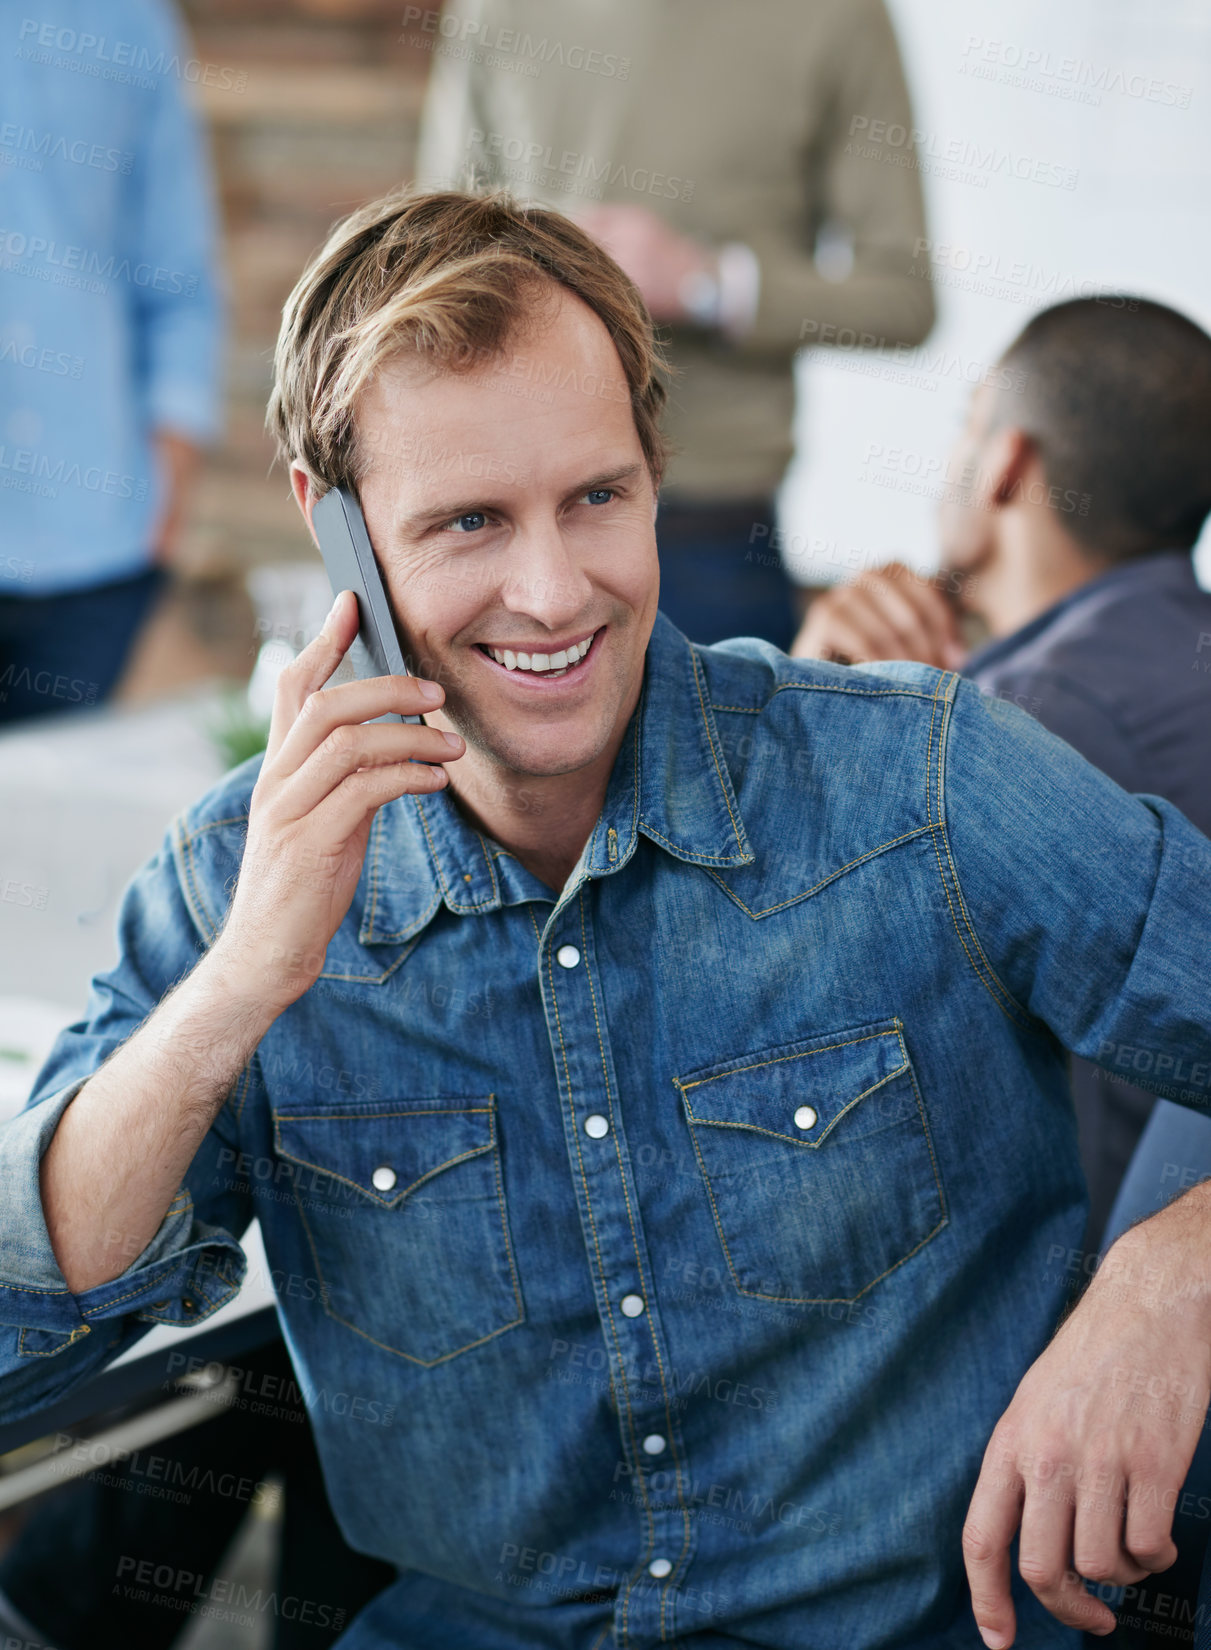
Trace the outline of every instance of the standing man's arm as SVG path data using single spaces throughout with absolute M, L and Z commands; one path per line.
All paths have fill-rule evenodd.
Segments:
M 770 352 L 835 342 L 844 328 L 874 345 L 918 344 L 928 335 L 935 317 L 926 236 L 924 201 L 917 168 L 912 107 L 894 32 L 883 0 L 849 0 L 837 9 L 838 27 L 827 61 L 819 68 L 818 83 L 828 104 L 807 160 L 813 174 L 809 187 L 816 225 L 829 220 L 846 233 L 852 248 L 852 267 L 842 280 L 825 279 L 816 264 L 813 247 L 793 245 L 784 234 L 757 233 L 748 238 L 761 272 L 756 316 L 737 348 Z M 888 143 L 889 131 L 900 141 Z
M 997 1006 L 1027 1037 L 1052 1034 L 1071 1051 L 1202 1111 L 1211 1105 L 1211 842 L 1170 803 L 1130 796 L 1019 708 L 960 682 L 945 734 L 939 867 L 959 946 Z M 988 1447 L 964 1534 L 965 1552 L 977 1622 L 988 1645 L 1008 1646 L 1015 1627 L 1009 1588 L 1011 1542 L 1020 1531 L 1019 1566 L 1024 1580 L 1059 1620 L 1097 1632 L 1110 1631 L 1114 1617 L 1076 1577 L 1128 1584 L 1174 1561 L 1170 1525 L 1211 1394 L 1211 1192 L 1197 1188 L 1117 1241 L 1079 1305 L 1023 1380 Z
M 568 206 L 636 282 L 657 321 L 692 322 L 720 331 L 735 350 L 788 359 L 802 346 L 840 343 L 855 347 L 920 343 L 935 319 L 922 194 L 916 168 L 901 163 L 915 158 L 910 101 L 891 24 L 881 0 L 849 0 L 835 11 L 837 30 L 815 75 L 823 108 L 805 164 L 804 189 L 813 219 L 798 237 L 786 226 L 758 229 L 716 250 L 674 231 L 652 210 L 636 203 Z M 825 220 L 848 236 L 853 266 L 842 280 L 827 279 L 820 271 L 813 242 L 818 228 Z M 900 147 L 886 144 L 888 130 L 901 136 Z M 866 141 L 871 131 L 884 136 L 881 145 Z
M 140 92 L 148 112 L 130 178 L 130 264 L 138 272 L 131 287 L 142 409 L 156 458 L 159 503 L 150 546 L 155 562 L 168 563 L 175 557 L 188 496 L 203 450 L 219 433 L 224 324 L 215 191 L 201 120 L 190 104 L 183 74 L 159 74 L 155 89 Z M 167 62 L 187 63 L 193 57 L 190 45 L 167 4 L 158 9 L 163 37 L 153 43 Z
M 501 184 L 505 179 L 495 167 L 487 145 L 488 122 L 481 92 L 485 71 L 472 62 L 469 54 L 461 55 L 433 25 L 439 13 L 436 5 L 408 30 L 409 36 L 423 43 L 432 55 L 418 139 L 415 179 L 421 189 L 462 189 L 474 184 Z M 468 0 L 458 8 L 459 21 L 468 25 L 481 18 L 481 8 L 476 0 Z

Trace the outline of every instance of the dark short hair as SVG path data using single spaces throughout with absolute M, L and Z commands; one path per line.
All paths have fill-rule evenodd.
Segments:
M 1102 557 L 1117 561 L 1159 551 L 1192 548 L 1211 507 L 1211 337 L 1191 319 L 1166 306 L 1143 298 L 1109 293 L 1057 304 L 1035 315 L 1000 360 L 1015 387 L 1002 389 L 995 423 L 1022 428 L 1038 451 L 1049 485 L 1080 497 L 1081 507 L 1063 515 L 1064 526 L 1079 543 Z

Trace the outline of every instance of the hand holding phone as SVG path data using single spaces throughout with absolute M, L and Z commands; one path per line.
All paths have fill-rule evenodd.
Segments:
M 356 504 L 346 496 L 324 511 L 326 558 L 338 597 L 321 632 L 278 677 L 268 744 L 250 804 L 247 839 L 231 910 L 213 947 L 228 983 L 263 1016 L 275 1017 L 302 995 L 322 972 L 328 944 L 345 917 L 362 874 L 371 825 L 380 806 L 406 795 L 424 795 L 444 788 L 449 779 L 444 765 L 464 754 L 461 737 L 423 724 L 422 713 L 437 710 L 445 698 L 441 686 L 408 674 L 382 588 Z M 346 655 L 360 640 L 362 677 L 322 691 Z M 328 496 L 314 512 L 317 523 Z M 363 539 L 365 560 L 357 552 Z

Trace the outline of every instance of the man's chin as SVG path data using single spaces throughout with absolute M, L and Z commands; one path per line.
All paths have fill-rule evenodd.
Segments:
M 460 719 L 457 730 L 494 768 L 511 777 L 530 780 L 554 778 L 587 769 L 598 759 L 608 743 L 610 730 L 602 727 L 571 729 L 552 726 L 545 733 L 539 730 L 509 735 L 498 729 L 488 730 Z

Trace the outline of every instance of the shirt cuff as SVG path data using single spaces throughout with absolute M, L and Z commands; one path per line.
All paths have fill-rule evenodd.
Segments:
M 197 1222 L 189 1189 L 181 1186 L 152 1240 L 120 1275 L 77 1295 L 70 1291 L 55 1259 L 42 1208 L 39 1179 L 41 1159 L 67 1106 L 89 1079 L 85 1077 L 11 1119 L 0 1130 L 0 1267 L 0 1322 L 21 1329 L 21 1352 L 47 1355 L 88 1333 L 93 1322 L 132 1316 L 141 1321 L 189 1326 L 209 1316 L 237 1294 L 248 1263 L 238 1243 L 224 1230 Z
M 148 398 L 147 419 L 151 430 L 168 429 L 203 447 L 212 444 L 221 433 L 221 419 L 213 396 L 191 384 L 180 382 L 161 382 L 154 385 Z
M 699 269 L 686 276 L 681 284 L 680 297 L 689 318 L 699 326 L 719 330 L 728 338 L 738 339 L 751 329 L 756 317 L 760 294 L 760 266 L 755 253 L 746 244 L 735 242 L 724 245 L 716 255 L 713 270 Z
M 759 304 L 761 278 L 759 261 L 754 251 L 744 243 L 734 242 L 725 245 L 720 251 L 718 261 L 719 303 L 719 328 L 727 337 L 738 339 L 750 331 L 755 321 Z

